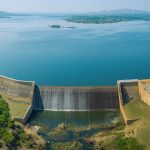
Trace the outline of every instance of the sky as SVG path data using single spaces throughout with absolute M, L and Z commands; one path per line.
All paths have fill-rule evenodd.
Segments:
M 17 12 L 97 12 L 105 10 L 111 10 L 127 8 L 132 9 L 143 10 L 150 11 L 150 0 L 0 0 L 0 11 Z

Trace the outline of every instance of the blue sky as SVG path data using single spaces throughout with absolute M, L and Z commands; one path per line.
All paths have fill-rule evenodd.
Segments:
M 110 10 L 126 8 L 143 10 L 150 11 L 150 0 L 0 0 L 0 11 L 4 11 L 15 12 L 13 11 L 22 12 L 96 12 L 104 10 Z

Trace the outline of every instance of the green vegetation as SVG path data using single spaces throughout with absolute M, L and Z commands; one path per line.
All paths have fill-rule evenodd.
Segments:
M 131 101 L 125 105 L 124 109 L 127 116 L 127 118 L 135 120 L 139 120 L 138 121 L 134 123 L 133 128 L 137 130 L 136 133 L 136 137 L 144 144 L 149 148 L 150 148 L 149 144 L 150 142 L 150 137 L 149 139 L 150 131 L 150 107 L 143 102 L 139 100 L 133 100 Z
M 140 143 L 138 139 L 132 136 L 127 137 L 123 130 L 121 131 L 117 131 L 116 128 L 113 132 L 111 131 L 104 132 L 99 135 L 97 135 L 93 138 L 96 140 L 92 141 L 94 149 L 105 150 L 145 150 L 146 148 L 146 146 Z
M 130 137 L 129 138 L 125 137 L 118 136 L 115 140 L 114 142 L 115 148 L 117 150 L 144 150 L 145 148 L 145 146 L 139 143 L 139 142 L 136 138 Z
M 10 120 L 9 109 L 8 105 L 2 97 L 0 95 L 0 129 L 5 127 L 9 125 Z
M 55 150 L 83 150 L 83 146 L 80 142 L 74 141 L 73 142 L 69 142 L 57 143 L 53 143 L 52 145 L 52 149 Z
M 90 23 L 97 24 L 115 23 L 119 22 L 128 21 L 140 20 L 145 21 L 150 21 L 150 15 L 138 14 L 140 15 L 136 14 L 138 15 L 103 15 L 87 16 L 72 16 L 72 17 L 65 19 L 69 22 L 82 23 L 86 23 L 86 24 Z
M 39 145 L 36 143 L 35 142 L 31 135 L 26 134 L 23 130 L 21 126 L 16 124 L 15 123 L 11 118 L 10 114 L 9 113 L 9 107 L 5 100 L 0 95 L 0 147 L 5 148 L 3 147 L 7 147 L 7 149 L 22 149 L 20 148 L 27 149 L 38 149 Z M 43 144 L 42 147 L 44 148 Z

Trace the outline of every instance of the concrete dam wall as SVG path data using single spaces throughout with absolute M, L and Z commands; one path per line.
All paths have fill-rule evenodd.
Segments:
M 0 77 L 0 94 L 9 96 L 13 97 L 30 98 L 31 98 L 33 94 L 34 82 L 24 81 L 16 80 L 9 78 L 1 76 Z
M 35 88 L 34 101 L 33 106 L 35 110 L 46 110 L 65 111 L 78 111 L 93 110 L 108 109 L 112 109 L 119 108 L 118 94 L 117 87 L 113 86 L 115 87 L 53 87 L 39 86 L 41 87 L 36 86 Z
M 9 78 L 2 76 L 0 76 L 0 95 L 2 95 L 5 99 L 7 102 L 9 106 L 10 111 L 12 118 L 20 122 L 25 123 L 28 119 L 30 115 L 31 114 L 33 109 L 32 105 L 34 92 L 35 84 L 35 82 L 31 81 L 25 81 L 17 80 Z

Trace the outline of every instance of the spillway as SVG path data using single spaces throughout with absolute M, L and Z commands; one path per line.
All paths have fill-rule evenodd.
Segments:
M 33 107 L 34 110 L 44 110 L 63 111 L 83 111 L 92 110 L 109 109 L 113 109 L 118 108 L 118 98 L 117 87 L 113 86 L 115 87 L 53 87 L 39 86 L 41 87 L 36 86 L 35 89 L 35 93 Z

